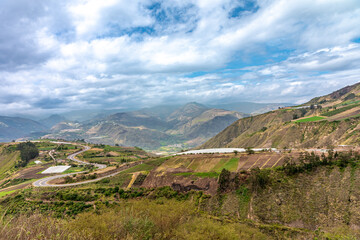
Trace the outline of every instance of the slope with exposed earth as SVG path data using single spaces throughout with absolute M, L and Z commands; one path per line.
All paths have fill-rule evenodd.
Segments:
M 360 83 L 354 85 L 346 87 L 328 95 L 315 98 L 305 104 L 298 106 L 284 108 L 259 115 L 238 120 L 214 137 L 201 146 L 200 148 L 241 147 L 278 147 L 276 148 L 291 147 L 295 148 L 302 147 L 327 147 L 339 145 L 360 145 Z

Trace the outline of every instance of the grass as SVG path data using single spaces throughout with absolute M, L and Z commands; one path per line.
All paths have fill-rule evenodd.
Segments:
M 346 111 L 352 109 L 352 108 L 360 106 L 360 104 L 354 104 L 352 105 L 351 105 L 337 109 L 329 112 L 323 113 L 320 115 L 330 117 Z
M 10 191 L 0 192 L 0 198 L 1 198 L 16 191 L 17 190 L 12 190 Z
M 294 121 L 295 122 L 312 122 L 322 120 L 326 118 L 324 117 L 318 116 L 314 116 L 312 117 L 301 119 Z
M 231 158 L 228 162 L 224 164 L 223 168 L 224 168 L 232 172 L 235 172 L 237 170 L 239 159 L 237 158 Z
M 226 169 L 232 172 L 235 172 L 237 170 L 239 159 L 237 158 L 232 158 L 230 159 L 223 159 L 218 163 L 216 165 L 212 170 L 216 172 L 220 172 L 223 170 L 221 169 Z
M 111 239 L 216 239 L 220 240 L 231 239 L 268 239 L 271 237 L 263 233 L 257 227 L 239 223 L 223 223 L 215 219 L 211 219 L 205 214 L 194 214 L 195 208 L 194 203 L 190 201 L 177 201 L 173 199 L 169 200 L 165 199 L 160 202 L 147 200 L 121 202 L 121 206 L 106 207 L 102 204 L 97 204 L 97 212 L 85 212 L 81 213 L 75 218 L 68 219 L 54 218 L 47 215 L 36 212 L 29 215 L 22 214 L 12 219 L 0 220 L 0 235 L 2 239 L 96 239 L 100 240 Z

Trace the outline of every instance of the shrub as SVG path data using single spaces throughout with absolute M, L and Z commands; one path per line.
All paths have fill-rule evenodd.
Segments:
M 250 177 L 249 178 L 250 184 L 252 188 L 253 191 L 257 191 L 261 189 L 264 189 L 270 182 L 270 178 L 269 174 L 270 174 L 269 170 L 266 169 L 262 170 L 258 168 L 253 168 L 255 169 L 251 169 Z
M 228 188 L 230 184 L 230 177 L 231 173 L 227 169 L 223 168 L 219 176 L 218 183 L 219 184 L 218 189 L 218 193 L 222 193 L 226 191 Z

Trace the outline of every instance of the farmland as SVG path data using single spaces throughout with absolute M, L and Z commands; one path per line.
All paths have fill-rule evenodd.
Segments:
M 317 116 L 312 116 L 314 117 L 310 117 L 296 120 L 293 122 L 311 122 L 323 120 L 325 119 L 325 117 Z

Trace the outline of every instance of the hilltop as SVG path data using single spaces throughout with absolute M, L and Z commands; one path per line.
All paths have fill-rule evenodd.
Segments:
M 360 83 L 344 88 L 327 95 L 315 98 L 304 104 L 297 106 L 283 108 L 260 115 L 244 118 L 235 122 L 200 147 L 201 148 L 224 147 L 268 147 L 287 148 L 328 147 L 340 145 L 359 145 L 360 117 Z

